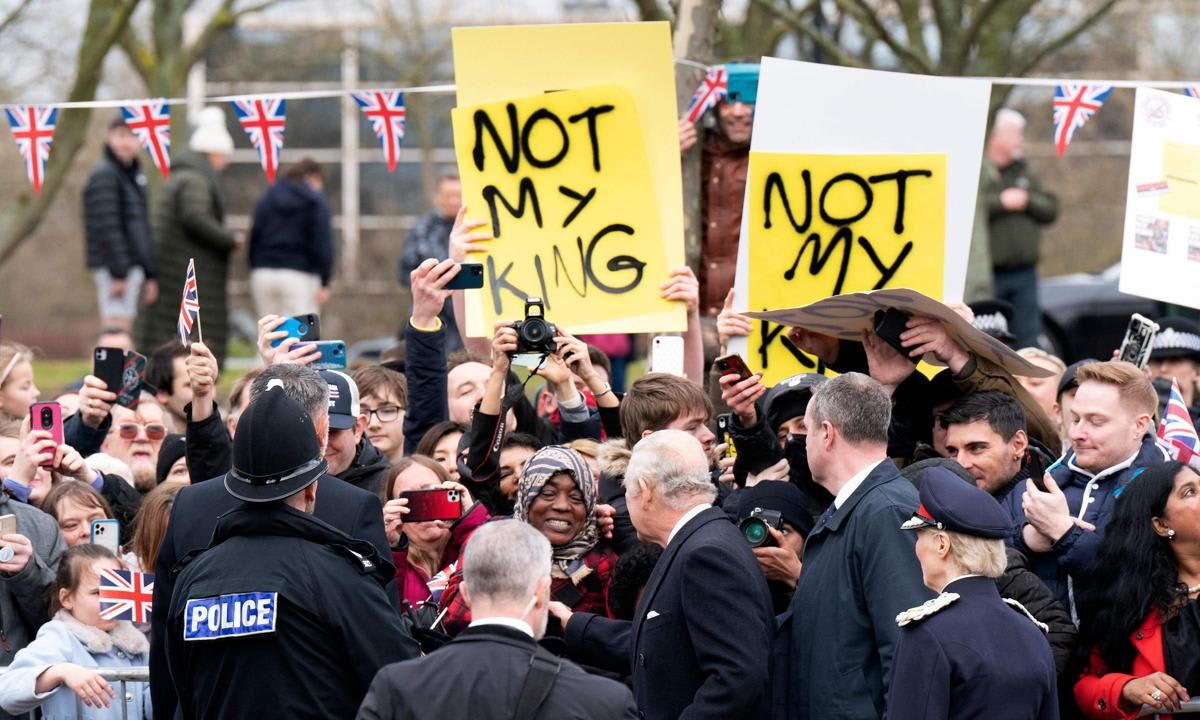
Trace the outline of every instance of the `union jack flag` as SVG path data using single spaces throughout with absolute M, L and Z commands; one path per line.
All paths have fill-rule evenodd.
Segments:
M 281 98 L 263 97 L 251 97 L 241 100 L 236 100 L 232 103 L 238 119 L 260 157 L 261 164 L 270 183 L 274 182 L 284 141 L 285 111 L 285 100 Z
M 1195 98 L 1200 98 L 1200 86 L 1188 86 L 1184 88 L 1184 94 L 1190 97 Z
M 57 108 L 42 106 L 13 106 L 5 109 L 6 114 L 15 140 L 24 159 L 28 176 L 36 193 L 40 194 L 57 120 Z
M 397 163 L 401 142 L 405 133 L 405 120 L 406 114 L 403 93 L 399 91 L 377 91 L 354 93 L 353 98 L 362 109 L 364 114 L 371 123 L 374 132 L 381 141 L 387 160 L 388 172 L 394 172 Z
M 159 100 L 137 105 L 126 105 L 121 108 L 127 126 L 139 140 L 163 175 L 164 180 L 168 177 L 170 168 L 169 141 L 170 107 L 165 101 Z
M 726 70 L 724 66 L 714 66 L 709 68 L 703 80 L 698 87 L 689 105 L 685 116 L 688 122 L 695 123 L 708 110 L 713 107 L 725 97 L 728 89 L 728 83 Z
M 1083 126 L 1100 108 L 1112 92 L 1112 86 L 1100 85 L 1063 84 L 1056 87 L 1054 100 L 1053 117 L 1055 144 L 1058 156 L 1063 156 L 1075 132 Z
M 1157 432 L 1158 437 L 1173 446 L 1180 446 L 1192 452 L 1200 452 L 1200 438 L 1192 421 L 1187 407 L 1184 402 L 1177 380 L 1173 380 L 1172 386 L 1164 414 Z
M 154 574 L 125 570 L 102 569 L 100 575 L 99 598 L 101 619 L 112 620 L 127 620 L 140 623 L 149 622 L 152 609 L 152 601 L 154 582 Z
M 177 328 L 183 345 L 190 346 L 190 335 L 194 324 L 199 325 L 200 307 L 198 299 L 198 289 L 194 266 L 194 258 L 189 260 L 182 296 L 181 305 Z

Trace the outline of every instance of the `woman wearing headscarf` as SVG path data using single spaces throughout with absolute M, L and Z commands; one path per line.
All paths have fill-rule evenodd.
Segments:
M 541 449 L 528 460 L 518 483 L 514 517 L 533 526 L 549 540 L 552 546 L 551 599 L 562 603 L 575 611 L 585 611 L 609 616 L 605 594 L 617 559 L 617 555 L 602 542 L 596 514 L 596 481 L 584 457 L 574 450 L 560 446 L 549 446 Z M 460 572 L 455 574 L 442 596 L 441 606 L 447 611 L 442 626 L 452 636 L 470 624 L 470 612 L 457 590 L 462 578 Z
M 1089 664 L 1075 686 L 1075 699 L 1087 718 L 1134 718 L 1147 706 L 1168 714 L 1200 692 L 1200 475 L 1183 464 L 1174 462 L 1148 466 L 1121 491 L 1104 535 L 1096 567 L 1089 583 L 1078 587 L 1081 638 L 1090 651 Z

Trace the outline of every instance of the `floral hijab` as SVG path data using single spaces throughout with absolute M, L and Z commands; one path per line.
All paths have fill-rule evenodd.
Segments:
M 571 476 L 584 498 L 586 514 L 582 529 L 568 544 L 552 548 L 552 577 L 570 579 L 575 585 L 593 571 L 582 560 L 596 545 L 599 539 L 599 533 L 596 515 L 596 482 L 587 463 L 578 452 L 562 446 L 548 446 L 539 450 L 527 461 L 518 484 L 514 516 L 518 520 L 528 523 L 528 510 L 551 477 L 562 472 Z

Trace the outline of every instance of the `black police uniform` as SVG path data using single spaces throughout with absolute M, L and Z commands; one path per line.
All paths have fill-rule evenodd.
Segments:
M 166 655 L 183 718 L 353 718 L 376 672 L 383 666 L 415 657 L 420 653 L 383 590 L 391 569 L 371 543 L 356 540 L 327 524 L 282 502 L 320 477 L 327 467 L 307 413 L 281 391 L 270 390 L 247 409 L 237 427 L 233 468 L 224 479 L 228 492 L 246 502 L 219 518 L 210 548 L 185 561 L 175 584 L 166 627 Z
M 1010 720 L 1058 720 L 1055 664 L 1045 633 L 1019 604 L 1002 601 L 993 578 L 971 575 L 951 580 L 938 597 L 897 616 L 902 629 L 892 668 L 886 715 L 887 720 L 917 720 L 999 718 Z M 907 529 L 934 527 L 983 538 L 1001 539 L 1012 525 L 1006 513 L 986 492 L 967 484 L 948 471 L 927 470 L 921 489 L 921 506 L 914 518 L 903 525 Z

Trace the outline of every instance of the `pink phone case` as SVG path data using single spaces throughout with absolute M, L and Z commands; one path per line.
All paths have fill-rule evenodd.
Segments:
M 44 430 L 50 432 L 57 447 L 63 443 L 63 428 L 61 406 L 56 402 L 41 402 L 33 404 L 30 408 L 31 428 L 35 430 Z M 50 467 L 52 462 L 42 463 L 42 467 Z

